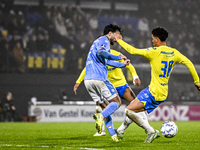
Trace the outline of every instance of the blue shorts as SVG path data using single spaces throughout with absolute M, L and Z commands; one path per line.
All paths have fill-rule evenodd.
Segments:
M 123 95 L 125 90 L 127 89 L 125 88 L 129 88 L 128 84 L 125 84 L 125 85 L 117 87 L 116 88 L 117 91 L 120 97 L 121 99 Z
M 137 97 L 143 104 L 144 102 L 144 108 L 148 111 L 146 112 L 150 113 L 162 103 L 166 100 L 162 101 L 156 101 L 154 97 L 154 95 L 153 97 L 149 90 L 149 87 L 148 87 L 144 89 L 137 95 Z

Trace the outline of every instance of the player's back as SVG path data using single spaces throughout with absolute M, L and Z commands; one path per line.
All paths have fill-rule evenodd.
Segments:
M 162 46 L 158 47 L 152 48 L 150 54 L 149 52 L 150 57 L 151 73 L 151 82 L 149 86 L 150 91 L 157 101 L 160 101 L 165 100 L 168 94 L 168 84 L 169 78 L 174 66 L 175 62 L 178 62 L 179 60 L 180 54 L 176 49 L 166 46 Z
M 97 56 L 97 51 L 101 49 L 105 49 L 103 50 L 110 52 L 110 43 L 107 37 L 106 36 L 102 36 L 95 40 L 90 48 L 90 50 L 87 56 L 86 65 L 86 73 L 84 79 L 84 80 L 93 79 L 104 81 L 108 80 L 107 74 L 106 63 L 107 59 L 104 58 L 98 55 Z

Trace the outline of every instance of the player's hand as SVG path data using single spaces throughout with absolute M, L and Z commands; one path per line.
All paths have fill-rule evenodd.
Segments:
M 140 80 L 138 75 L 137 75 L 135 76 L 134 76 L 133 80 L 133 84 L 137 86 L 138 87 L 140 87 L 141 83 L 141 80 Z
M 199 91 L 200 89 L 200 84 L 196 85 L 195 85 Z
M 121 59 L 127 60 L 126 59 L 128 58 L 122 54 L 120 54 Z
M 130 60 L 128 59 L 127 58 L 124 62 L 125 66 L 129 65 L 130 64 Z
M 74 86 L 74 90 L 73 88 L 75 95 L 77 95 L 77 92 L 76 92 L 80 84 L 78 83 L 77 82 Z
M 117 33 L 114 33 L 114 36 L 117 42 L 119 39 L 122 39 L 122 35 Z

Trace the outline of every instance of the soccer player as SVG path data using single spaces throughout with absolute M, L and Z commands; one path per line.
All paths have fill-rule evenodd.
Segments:
M 127 83 L 124 75 L 121 68 L 116 68 L 107 65 L 108 74 L 108 78 L 109 80 L 113 85 L 116 89 L 120 97 L 121 98 L 125 99 L 129 103 L 135 99 L 136 97 L 134 93 L 129 87 Z M 117 130 L 118 135 L 122 140 L 124 133 L 125 130 L 133 121 L 126 116 L 123 123 L 122 124 Z M 133 65 L 129 64 L 129 65 L 125 67 L 128 69 L 132 76 L 134 85 L 140 86 L 141 82 L 139 78 Z M 143 126 L 142 124 L 141 127 L 144 128 L 146 133 L 149 131 L 155 130 L 150 126 L 146 115 L 145 112 L 141 112 L 137 114 L 137 115 L 144 120 Z M 75 86 L 74 87 L 74 92 L 76 95 L 76 92 L 81 82 L 83 81 L 85 73 L 85 68 L 84 68 L 76 82 Z M 106 135 L 104 125 L 102 128 L 102 132 L 100 135 L 98 132 L 93 136 L 101 136 Z M 113 54 L 119 56 L 120 54 L 121 53 L 111 49 L 111 54 Z M 101 107 L 97 105 L 96 108 L 96 112 L 101 112 L 102 110 L 102 108 Z M 118 60 L 121 62 L 124 60 Z M 104 107 L 106 107 L 107 104 L 106 103 Z M 159 132 L 158 130 L 157 132 Z
M 158 105 L 162 103 L 166 100 L 168 93 L 168 82 L 172 71 L 174 67 L 175 63 L 183 64 L 188 68 L 193 78 L 195 86 L 200 90 L 200 86 L 199 77 L 196 71 L 192 62 L 177 50 L 173 48 L 166 46 L 166 40 L 168 37 L 168 31 L 161 27 L 157 27 L 152 30 L 152 40 L 154 47 L 149 48 L 145 49 L 138 49 L 128 44 L 122 40 L 122 36 L 118 34 L 115 35 L 117 42 L 128 52 L 133 55 L 141 56 L 149 60 L 151 67 L 151 80 L 150 85 L 139 93 L 133 102 L 128 105 L 125 110 L 125 114 L 131 119 L 139 125 L 143 123 L 141 119 L 135 117 L 138 112 L 147 111 L 147 113 L 151 113 Z M 153 132 L 148 133 L 147 138 L 145 141 L 147 143 L 151 143 L 156 137 L 158 133 L 155 131 L 151 131 Z
M 116 25 L 110 24 L 104 28 L 103 35 L 95 40 L 90 48 L 90 50 L 87 56 L 86 65 L 86 72 L 84 78 L 84 83 L 87 90 L 90 95 L 95 102 L 97 102 L 101 103 L 101 101 L 107 100 L 111 103 L 100 113 L 96 113 L 94 116 L 95 121 L 96 119 L 96 128 L 99 133 L 103 132 L 102 131 L 103 119 L 105 122 L 105 124 L 108 129 L 109 132 L 113 141 L 118 142 L 119 140 L 113 127 L 112 119 L 110 115 L 116 111 L 120 106 L 121 105 L 121 101 L 114 87 L 109 81 L 108 79 L 106 65 L 108 65 L 116 67 L 124 67 L 130 63 L 130 59 L 129 61 L 124 55 L 117 56 L 112 54 L 110 54 L 110 45 L 114 44 L 116 41 L 114 37 L 115 34 L 121 34 L 121 28 Z M 120 59 L 124 59 L 126 60 L 122 63 L 113 61 L 114 60 L 122 60 Z

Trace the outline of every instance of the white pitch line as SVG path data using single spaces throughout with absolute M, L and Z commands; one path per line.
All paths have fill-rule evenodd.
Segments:
M 37 148 L 46 148 L 44 147 L 48 148 L 52 148 L 52 146 L 45 145 L 19 145 L 5 144 L 0 144 L 0 147 L 22 147 Z M 68 149 L 75 148 L 79 149 L 94 150 L 104 150 L 102 149 L 91 148 L 85 147 L 65 147 L 53 146 L 55 148 Z

